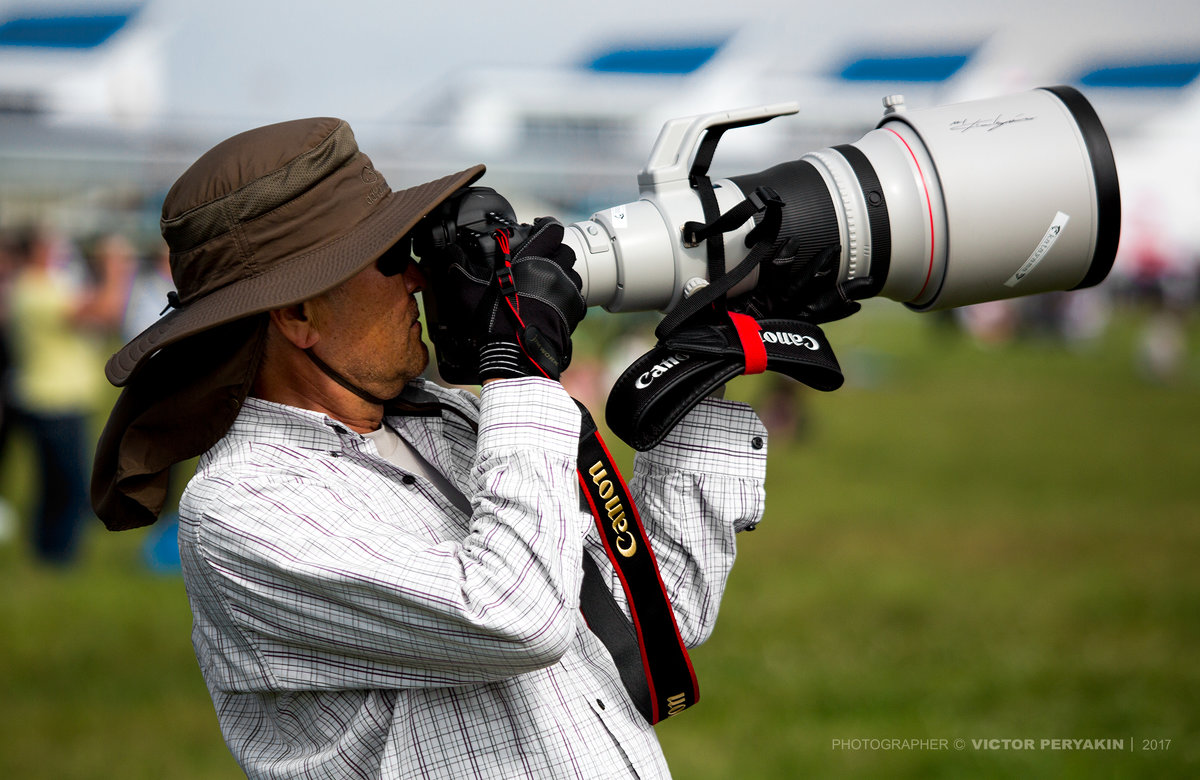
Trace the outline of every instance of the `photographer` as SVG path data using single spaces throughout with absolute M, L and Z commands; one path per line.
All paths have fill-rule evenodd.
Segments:
M 177 290 L 170 312 L 109 361 L 109 380 L 126 387 L 99 444 L 92 503 L 113 531 L 154 522 L 169 464 L 203 453 L 181 503 L 180 546 L 197 656 L 229 748 L 250 777 L 663 777 L 669 774 L 653 730 L 630 698 L 611 655 L 581 612 L 581 587 L 589 566 L 621 608 L 625 593 L 579 490 L 580 411 L 555 379 L 569 361 L 571 333 L 585 312 L 558 223 L 541 219 L 526 242 L 511 248 L 519 307 L 510 307 L 495 278 L 478 278 L 457 254 L 411 262 L 407 237 L 430 210 L 483 173 L 479 167 L 393 193 L 340 120 L 314 118 L 251 130 L 215 146 L 182 175 L 165 199 L 162 224 Z M 765 430 L 747 406 L 708 400 L 695 408 L 658 447 L 639 455 L 630 484 L 684 643 L 692 647 L 708 637 L 735 553 L 734 533 L 758 522 L 764 503 Z M 441 315 L 469 319 L 479 347 L 480 396 L 421 380 L 428 361 L 414 294 L 436 295 Z M 521 288 L 532 276 L 545 282 L 533 292 Z M 442 283 L 429 290 L 423 269 Z

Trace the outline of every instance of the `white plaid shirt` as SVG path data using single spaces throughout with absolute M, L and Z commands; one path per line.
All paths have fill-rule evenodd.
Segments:
M 584 549 L 598 562 L 623 606 L 624 597 L 589 514 L 581 512 L 576 472 L 579 414 L 559 385 L 538 378 L 489 383 L 480 397 L 418 381 L 417 386 L 478 420 L 478 435 L 458 416 L 389 418 L 389 424 L 473 502 L 469 518 L 431 484 L 380 459 L 373 442 L 323 415 L 250 398 L 228 434 L 203 457 L 182 501 L 180 543 L 185 581 L 194 616 L 193 642 L 227 745 L 252 778 L 532 778 L 667 777 L 669 773 L 653 730 L 632 706 L 606 648 L 587 628 L 578 607 Z M 735 551 L 734 532 L 757 523 L 763 510 L 766 432 L 752 411 L 740 404 L 704 401 L 656 450 L 639 456 L 630 482 L 687 644 L 694 647 L 709 635 Z

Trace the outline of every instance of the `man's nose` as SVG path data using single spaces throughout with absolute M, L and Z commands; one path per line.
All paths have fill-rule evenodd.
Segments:
M 426 285 L 426 279 L 417 262 L 410 262 L 403 275 L 408 293 L 413 294 L 424 289 Z

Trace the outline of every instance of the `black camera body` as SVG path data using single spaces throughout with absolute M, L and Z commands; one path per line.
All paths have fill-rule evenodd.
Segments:
M 482 278 L 491 278 L 502 268 L 506 255 L 503 246 L 516 247 L 526 240 L 532 226 L 519 223 L 509 201 L 489 187 L 467 187 L 449 197 L 423 219 L 411 233 L 413 254 L 419 258 L 426 281 L 433 286 L 450 283 L 444 279 L 448 254 L 462 252 L 466 257 L 465 265 Z M 478 354 L 480 345 L 476 342 L 471 311 L 441 312 L 438 306 L 438 295 L 423 295 L 428 335 L 434 346 L 439 373 L 444 380 L 452 384 L 469 385 L 478 384 Z M 498 231 L 506 233 L 503 245 Z
M 456 245 L 472 258 L 472 265 L 495 269 L 502 255 L 500 245 L 495 235 L 496 229 L 507 229 L 509 244 L 513 247 L 519 246 L 527 238 L 530 226 L 520 224 L 509 201 L 490 187 L 469 187 L 461 190 L 445 200 L 419 224 L 412 234 L 414 254 L 419 258 L 431 260 L 450 245 Z

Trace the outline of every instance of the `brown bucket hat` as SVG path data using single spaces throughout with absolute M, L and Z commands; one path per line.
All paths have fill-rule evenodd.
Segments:
M 170 251 L 170 265 L 179 297 L 172 299 L 172 310 L 122 348 L 108 362 L 105 373 L 112 384 L 122 387 L 151 353 L 189 336 L 246 316 L 298 303 L 334 288 L 368 266 L 448 196 L 477 179 L 484 171 L 482 164 L 409 189 L 393 191 L 358 146 L 347 122 L 334 118 L 314 118 L 279 123 L 247 131 L 222 142 L 198 159 L 174 184 L 164 202 L 161 227 Z
M 271 125 L 236 135 L 208 151 L 181 176 L 165 198 L 161 227 L 170 251 L 171 272 L 178 292 L 171 300 L 172 310 L 110 358 L 105 371 L 110 382 L 124 388 L 100 437 L 93 466 L 91 493 L 93 509 L 111 531 L 153 524 L 166 501 L 171 466 L 204 453 L 227 432 L 250 389 L 261 358 L 267 329 L 267 311 L 305 301 L 335 287 L 375 261 L 443 200 L 478 178 L 485 171 L 481 165 L 395 193 L 358 147 L 349 125 L 337 118 L 314 118 Z

